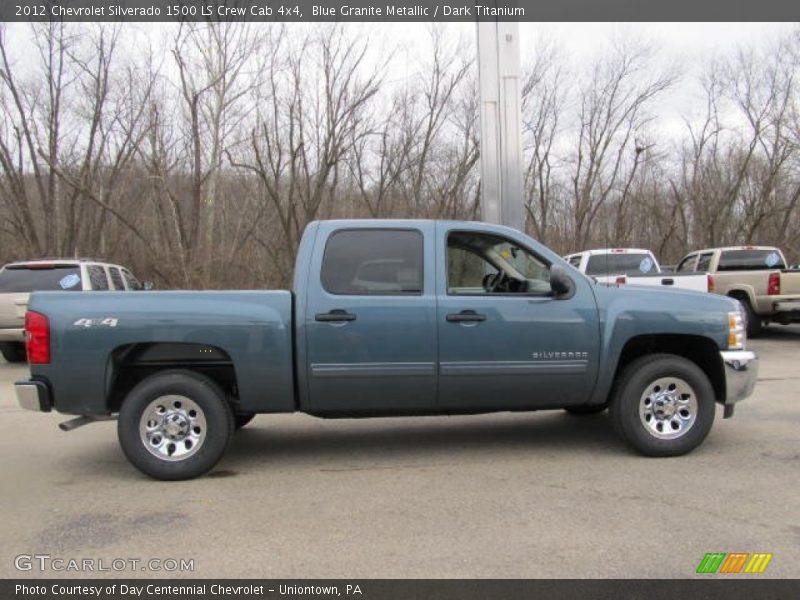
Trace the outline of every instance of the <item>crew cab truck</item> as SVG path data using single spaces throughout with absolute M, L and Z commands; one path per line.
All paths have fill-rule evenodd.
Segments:
M 763 326 L 772 322 L 787 324 L 800 322 L 800 269 L 787 269 L 787 262 L 781 250 L 775 247 L 746 245 L 742 246 L 706 249 L 693 252 L 684 257 L 677 266 L 678 273 L 697 270 L 708 271 L 713 281 L 713 292 L 737 299 L 742 303 L 747 315 L 747 332 L 751 338 L 761 334 Z
M 650 250 L 633 248 L 611 248 L 590 250 L 571 254 L 563 257 L 574 267 L 603 284 L 661 286 L 676 289 L 684 289 L 708 293 L 711 280 L 706 273 L 664 273 L 657 259 Z
M 15 384 L 20 406 L 38 411 L 54 410 L 79 416 L 63 425 L 68 429 L 96 419 L 118 418 L 118 438 L 126 456 L 139 470 L 157 479 L 185 479 L 203 474 L 217 463 L 236 430 L 258 413 L 302 412 L 321 417 L 350 417 L 451 414 L 563 409 L 578 415 L 609 409 L 615 428 L 632 447 L 649 456 L 681 455 L 693 449 L 705 438 L 715 417 L 715 403 L 723 404 L 726 417 L 753 389 L 759 365 L 755 353 L 746 350 L 740 303 L 720 296 L 678 291 L 668 295 L 646 288 L 623 290 L 596 284 L 544 246 L 514 229 L 485 223 L 412 220 L 314 221 L 305 229 L 298 252 L 292 291 L 166 291 L 140 295 L 92 293 L 33 293 L 25 320 L 31 379 Z

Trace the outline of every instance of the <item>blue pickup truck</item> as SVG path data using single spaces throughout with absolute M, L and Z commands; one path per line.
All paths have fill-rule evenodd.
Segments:
M 298 252 L 293 291 L 170 291 L 134 294 L 38 292 L 32 295 L 25 323 L 31 378 L 15 384 L 19 405 L 35 411 L 56 411 L 79 416 L 61 426 L 67 430 L 94 420 L 117 418 L 120 446 L 133 465 L 154 478 L 172 480 L 201 476 L 218 462 L 235 431 L 259 413 L 302 412 L 321 417 L 347 417 L 462 414 L 559 409 L 578 415 L 609 410 L 611 420 L 622 438 L 645 456 L 683 455 L 701 443 L 711 428 L 718 402 L 731 417 L 735 403 L 751 395 L 757 375 L 758 357 L 745 349 L 745 318 L 740 303 L 722 296 L 660 289 L 624 289 L 597 284 L 545 247 L 515 229 L 485 223 L 417 220 L 314 221 L 306 228 Z

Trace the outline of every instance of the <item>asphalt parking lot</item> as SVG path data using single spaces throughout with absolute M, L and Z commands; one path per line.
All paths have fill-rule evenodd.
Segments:
M 17 572 L 13 563 L 18 554 L 43 554 L 70 559 L 194 558 L 194 572 L 176 573 L 125 571 L 122 576 L 423 578 L 454 577 L 691 577 L 706 552 L 769 552 L 775 555 L 762 577 L 800 577 L 800 326 L 775 326 L 749 345 L 761 356 L 760 380 L 755 395 L 739 406 L 734 419 L 722 421 L 721 408 L 707 442 L 687 457 L 651 460 L 634 455 L 618 442 L 605 415 L 577 418 L 558 412 L 480 416 L 326 421 L 300 415 L 259 417 L 238 435 L 226 456 L 209 477 L 187 482 L 165 483 L 149 480 L 130 467 L 117 445 L 115 423 L 97 423 L 66 434 L 55 427 L 64 415 L 31 413 L 17 408 L 11 383 L 24 377 L 27 369 L 0 362 L 0 541 L 0 577 L 87 576 L 79 573 Z

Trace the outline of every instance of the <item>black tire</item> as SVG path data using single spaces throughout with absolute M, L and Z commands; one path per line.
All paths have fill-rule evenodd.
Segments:
M 241 429 L 251 422 L 256 415 L 253 413 L 234 413 L 234 417 L 235 429 L 237 431 Z
M 708 435 L 715 417 L 715 397 L 713 388 L 706 374 L 694 363 L 682 357 L 669 354 L 654 354 L 638 358 L 625 368 L 618 379 L 610 406 L 610 414 L 615 430 L 628 444 L 643 455 L 660 457 L 684 455 L 697 447 Z M 690 386 L 696 405 L 695 421 L 681 434 L 676 434 L 666 429 L 661 435 L 680 435 L 672 439 L 661 439 L 655 431 L 651 432 L 643 421 L 648 415 L 640 416 L 640 402 L 653 402 L 643 397 L 649 386 L 661 378 L 678 378 Z M 657 427 L 658 419 L 652 422 Z
M 126 397 L 119 412 L 118 427 L 118 438 L 123 451 L 130 462 L 144 474 L 159 480 L 186 480 L 205 474 L 215 466 L 222 456 L 232 437 L 234 429 L 234 420 L 231 407 L 221 389 L 212 380 L 191 371 L 179 370 L 168 370 L 149 376 L 134 387 Z M 169 395 L 184 396 L 201 409 L 205 424 L 204 438 L 192 455 L 182 459 L 160 458 L 150 451 L 140 433 L 140 422 L 151 403 L 160 397 Z
M 608 404 L 601 404 L 599 405 L 581 405 L 565 407 L 564 410 L 569 414 L 573 416 L 585 416 L 598 414 L 604 412 L 608 408 Z
M 18 363 L 25 362 L 27 359 L 25 345 L 19 342 L 2 342 L 0 345 L 0 353 L 7 362 L 12 363 Z
M 757 338 L 763 333 L 763 321 L 761 317 L 756 314 L 749 300 L 745 298 L 740 298 L 739 300 L 745 310 L 747 321 L 747 334 L 748 338 Z

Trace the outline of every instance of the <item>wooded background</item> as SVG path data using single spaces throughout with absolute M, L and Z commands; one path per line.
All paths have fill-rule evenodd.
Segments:
M 89 256 L 129 265 L 141 279 L 152 279 L 162 288 L 256 288 L 288 285 L 299 238 L 305 225 L 313 219 L 367 217 L 480 218 L 478 97 L 474 39 L 457 39 L 435 25 L 426 29 L 428 52 L 406 66 L 401 82 L 394 76 L 395 43 L 377 30 L 370 35 L 339 25 L 305 26 L 187 23 L 164 30 L 166 47 L 143 44 L 131 49 L 122 24 L 32 24 L 28 51 L 21 57 L 14 39 L 0 24 L 0 262 L 23 258 Z M 618 36 L 588 64 L 574 65 L 554 42 L 543 41 L 523 60 L 524 188 L 528 233 L 561 253 L 605 246 L 648 246 L 668 265 L 692 249 L 727 244 L 754 243 L 782 246 L 791 262 L 800 260 L 800 83 L 800 30 L 756 47 L 746 47 L 702 65 L 700 80 L 687 82 L 687 65 L 663 65 L 654 46 L 629 36 Z M 665 97 L 690 83 L 700 91 L 679 135 L 665 135 L 659 120 Z

